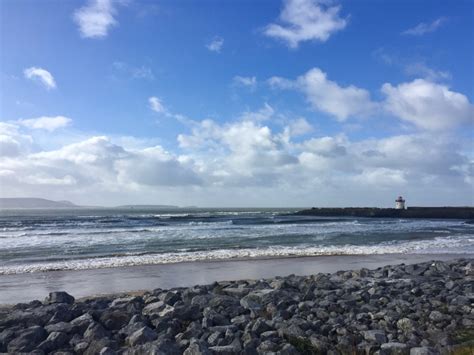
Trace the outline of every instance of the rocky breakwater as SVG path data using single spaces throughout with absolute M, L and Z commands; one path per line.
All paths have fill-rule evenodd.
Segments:
M 0 312 L 0 352 L 46 354 L 219 354 L 408 354 L 414 355 L 447 353 L 472 354 L 474 331 L 474 295 L 473 290 L 474 260 L 464 260 L 449 262 L 433 262 L 410 265 L 388 266 L 374 270 L 365 269 L 307 276 L 292 276 L 261 280 L 244 280 L 168 290 L 157 289 L 140 295 L 102 297 L 77 301 L 65 292 L 53 292 L 44 302 L 36 301 L 4 308 Z

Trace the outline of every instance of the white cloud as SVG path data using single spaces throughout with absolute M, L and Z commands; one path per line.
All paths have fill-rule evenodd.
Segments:
M 429 67 L 421 62 L 415 62 L 405 66 L 404 70 L 407 75 L 420 77 L 420 76 L 427 80 L 432 81 L 441 81 L 451 79 L 451 75 L 450 72 L 446 71 L 435 70 Z
M 161 114 L 165 114 L 168 112 L 164 105 L 163 104 L 161 99 L 157 97 L 153 96 L 148 99 L 148 101 L 150 109 L 156 112 Z
M 20 153 L 20 143 L 12 137 L 7 135 L 4 135 L 0 134 L 0 157 L 11 157 L 18 156 Z
M 327 74 L 318 68 L 313 68 L 303 75 L 299 77 L 294 81 L 277 77 L 270 78 L 268 82 L 273 88 L 294 89 L 302 91 L 314 109 L 329 114 L 340 121 L 344 121 L 350 117 L 355 116 L 365 116 L 371 114 L 376 108 L 376 104 L 371 101 L 370 94 L 367 90 L 351 85 L 344 87 L 327 78 Z
M 54 78 L 50 72 L 42 68 L 36 67 L 31 67 L 24 70 L 24 76 L 29 79 L 35 80 L 39 80 L 48 90 L 56 88 L 56 83 Z
M 38 118 L 26 119 L 18 120 L 19 124 L 20 124 L 30 129 L 42 129 L 51 132 L 57 129 L 65 127 L 69 125 L 73 121 L 70 118 L 63 116 L 47 117 L 49 116 L 43 116 Z
M 406 30 L 405 31 L 401 33 L 405 35 L 421 36 L 427 33 L 430 33 L 436 31 L 440 26 L 446 22 L 446 18 L 442 17 L 439 18 L 430 23 L 420 23 L 414 27 Z
M 311 124 L 304 119 L 254 120 L 250 111 L 231 123 L 208 120 L 191 122 L 191 131 L 178 136 L 180 149 L 168 152 L 153 139 L 81 135 L 67 140 L 58 136 L 74 137 L 63 130 L 47 134 L 57 143 L 44 149 L 40 131 L 27 128 L 18 122 L 0 123 L 0 194 L 8 192 L 9 196 L 32 195 L 55 199 L 67 199 L 86 204 L 160 203 L 208 205 L 252 205 L 392 205 L 393 198 L 401 193 L 417 203 L 466 204 L 473 187 L 472 143 L 444 133 L 432 132 L 353 140 L 342 134 L 316 136 L 310 133 Z M 428 181 L 421 191 L 419 185 Z M 274 111 L 275 117 L 285 117 Z
M 288 129 L 289 134 L 292 136 L 296 136 L 305 135 L 312 132 L 313 130 L 313 126 L 304 118 L 299 118 L 289 122 Z
M 272 23 L 266 27 L 264 33 L 268 36 L 282 40 L 291 48 L 297 48 L 300 42 L 314 40 L 322 42 L 327 41 L 332 34 L 345 28 L 347 24 L 347 20 L 339 16 L 340 6 L 328 6 L 332 2 L 320 0 L 285 0 L 283 9 L 280 15 L 280 20 L 281 24 Z
M 246 121 L 244 120 L 253 121 L 264 121 L 269 119 L 274 115 L 275 111 L 272 106 L 271 106 L 267 103 L 265 103 L 263 107 L 260 109 L 256 111 L 247 111 L 241 114 L 240 119 Z
M 377 186 L 377 188 L 392 188 L 397 186 L 406 184 L 405 172 L 398 170 L 385 168 L 381 168 L 373 168 L 365 169 L 359 174 L 354 176 L 353 178 L 357 183 L 361 183 L 366 184 L 370 186 Z
M 74 20 L 78 25 L 81 36 L 85 38 L 103 38 L 107 36 L 111 27 L 117 25 L 117 21 L 114 17 L 116 11 L 114 7 L 113 0 L 89 0 L 88 5 L 82 7 L 74 12 Z
M 213 38 L 213 39 L 210 43 L 206 44 L 206 48 L 211 51 L 218 53 L 220 53 L 224 43 L 224 39 L 221 37 L 217 36 Z
M 255 76 L 250 77 L 236 76 L 233 79 L 234 84 L 248 87 L 252 90 L 253 90 L 256 88 L 257 84 L 257 80 Z
M 474 111 L 473 106 L 465 95 L 450 90 L 447 86 L 435 83 L 422 79 L 416 79 L 414 81 L 393 86 L 386 82 L 382 87 L 382 91 L 386 96 L 384 104 L 385 109 L 401 119 L 411 123 L 420 128 L 430 130 L 442 130 L 454 127 L 464 122 L 472 121 L 474 117 Z

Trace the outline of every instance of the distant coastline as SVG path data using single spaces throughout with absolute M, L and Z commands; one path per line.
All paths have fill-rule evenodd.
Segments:
M 334 217 L 341 217 L 345 216 L 352 217 L 389 218 L 422 218 L 445 219 L 474 219 L 474 207 L 409 207 L 405 209 L 385 208 L 361 207 L 339 208 L 314 208 L 299 211 L 295 213 L 296 215 Z

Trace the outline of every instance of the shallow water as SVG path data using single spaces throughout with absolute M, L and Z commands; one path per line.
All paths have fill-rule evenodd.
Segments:
M 458 255 L 474 253 L 474 225 L 458 220 L 422 220 L 406 219 L 338 218 L 306 216 L 290 216 L 291 209 L 191 209 L 187 210 L 117 209 L 79 209 L 75 210 L 13 210 L 0 212 L 0 274 L 14 274 L 39 271 L 94 269 L 98 268 L 208 260 L 225 260 L 235 258 L 331 255 L 416 254 L 447 254 Z

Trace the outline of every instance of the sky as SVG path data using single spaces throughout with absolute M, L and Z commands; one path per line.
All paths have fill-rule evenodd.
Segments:
M 158 204 L 241 207 L 366 206 L 392 207 L 397 196 L 404 195 L 408 206 L 474 205 L 474 1 L 277 0 L 237 1 L 133 0 L 2 0 L 0 6 L 0 197 L 39 197 L 87 205 Z

